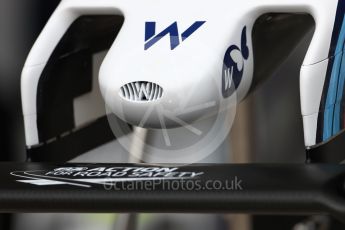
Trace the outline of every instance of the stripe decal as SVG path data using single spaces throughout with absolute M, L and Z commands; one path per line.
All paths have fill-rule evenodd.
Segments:
M 344 123 L 344 103 L 343 99 L 345 79 L 345 57 L 343 53 L 345 38 L 345 1 L 339 0 L 332 37 L 330 46 L 328 67 L 327 68 L 327 73 L 322 97 L 320 105 L 320 113 L 318 118 L 318 122 L 316 144 L 327 141 L 340 132 L 345 128 Z

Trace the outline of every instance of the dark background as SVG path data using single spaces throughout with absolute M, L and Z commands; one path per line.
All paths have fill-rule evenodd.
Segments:
M 32 45 L 42 29 L 51 14 L 58 4 L 60 0 L 32 0 L 28 1 L 16 0 L 0 0 L 0 160 L 4 161 L 13 160 L 25 160 L 25 149 L 23 123 L 21 108 L 20 91 L 20 80 L 21 70 Z

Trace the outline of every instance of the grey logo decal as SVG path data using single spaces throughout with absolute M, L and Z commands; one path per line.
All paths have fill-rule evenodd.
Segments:
M 50 170 L 20 171 L 11 172 L 10 175 L 17 177 L 16 182 L 23 183 L 39 186 L 67 185 L 90 188 L 96 186 L 104 185 L 108 183 L 142 181 L 172 180 L 195 179 L 204 174 L 204 172 L 190 172 L 180 171 L 179 168 L 173 167 L 156 167 L 96 167 L 92 168 L 84 167 L 63 167 Z
M 143 81 L 135 81 L 137 82 L 133 82 L 123 85 L 120 90 L 120 94 L 124 99 L 137 102 L 144 102 L 153 101 L 157 100 L 162 97 L 163 93 L 163 89 L 157 84 L 151 82 Z

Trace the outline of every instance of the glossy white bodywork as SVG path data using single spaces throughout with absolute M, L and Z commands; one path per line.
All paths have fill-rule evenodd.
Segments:
M 180 117 L 181 109 L 194 107 L 204 103 L 215 102 L 219 105 L 231 99 L 221 97 L 221 80 L 224 51 L 231 45 L 241 46 L 241 31 L 246 25 L 249 57 L 244 63 L 244 71 L 242 80 L 237 90 L 237 99 L 241 100 L 247 93 L 251 85 L 253 73 L 253 54 L 251 38 L 252 27 L 256 19 L 263 13 L 278 12 L 306 13 L 313 16 L 316 24 L 316 29 L 301 70 L 300 82 L 302 114 L 304 118 L 305 142 L 307 147 L 315 144 L 317 120 L 314 115 L 318 113 L 327 65 L 322 64 L 328 57 L 329 48 L 338 0 L 249 0 L 240 2 L 233 0 L 216 0 L 212 1 L 198 0 L 177 0 L 173 1 L 159 0 L 63 0 L 52 16 L 34 45 L 25 64 L 22 74 L 22 100 L 25 125 L 26 141 L 28 146 L 38 144 L 38 137 L 36 123 L 36 98 L 38 82 L 43 69 L 54 49 L 63 35 L 74 20 L 82 15 L 119 14 L 124 16 L 125 21 L 121 30 L 105 58 L 99 74 L 99 83 L 101 91 L 107 105 L 120 117 L 135 125 L 139 125 L 149 107 L 155 110 L 162 108 L 173 116 L 177 116 L 188 123 L 196 120 L 206 115 L 212 114 L 212 107 L 207 108 L 200 113 L 191 113 Z M 145 21 L 157 21 L 157 32 L 161 31 L 172 23 L 176 21 L 182 32 L 195 21 L 206 21 L 203 25 L 177 47 L 173 50 L 170 49 L 169 36 L 165 36 L 148 50 L 144 50 Z M 132 102 L 124 99 L 119 95 L 120 87 L 134 81 L 146 81 L 156 83 L 163 88 L 163 96 L 158 100 L 150 102 Z M 145 126 L 157 128 L 161 125 L 159 115 L 153 113 L 146 119 Z M 185 99 L 193 87 L 197 89 L 188 100 Z M 167 118 L 166 125 L 173 126 L 177 125 Z

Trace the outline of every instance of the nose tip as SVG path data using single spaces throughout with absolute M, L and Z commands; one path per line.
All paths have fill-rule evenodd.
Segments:
M 160 86 L 158 84 L 146 81 L 134 81 L 136 82 L 131 82 L 124 85 L 120 88 L 120 93 L 119 91 L 120 96 L 126 100 L 133 102 L 146 102 L 155 101 L 161 98 L 163 94 L 163 88 Z

